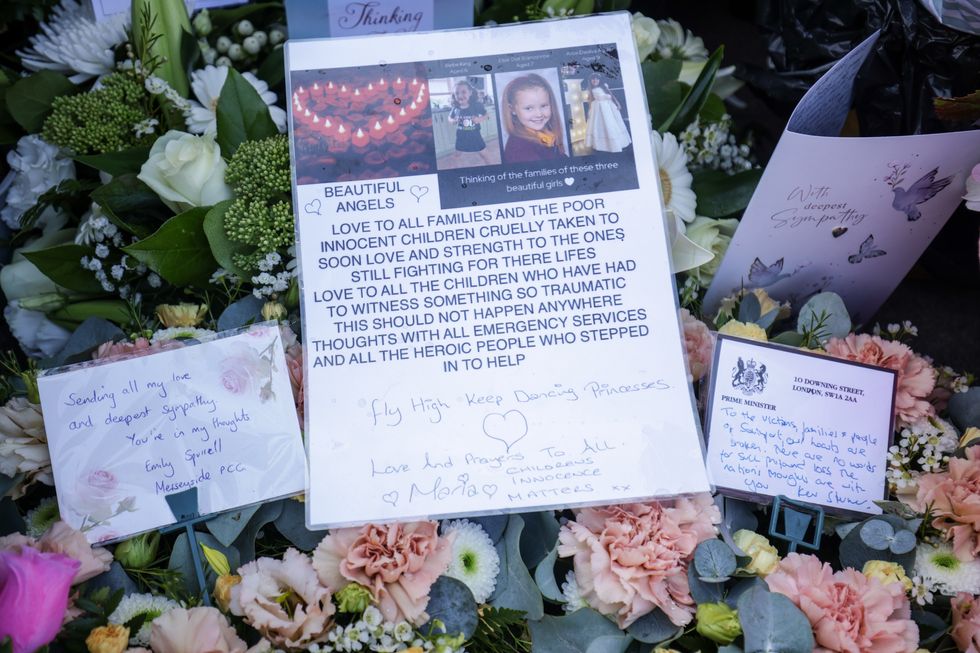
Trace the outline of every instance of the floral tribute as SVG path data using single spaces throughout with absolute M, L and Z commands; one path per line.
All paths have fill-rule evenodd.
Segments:
M 729 333 L 891 369 L 898 375 L 894 436 L 887 458 L 887 496 L 879 516 L 828 517 L 820 550 L 803 555 L 766 536 L 767 506 L 708 495 L 490 517 L 369 525 L 313 533 L 305 527 L 302 497 L 290 497 L 195 525 L 205 576 L 200 587 L 185 533 L 157 531 L 94 547 L 60 517 L 36 379 L 41 367 L 150 354 L 259 321 L 279 321 L 297 414 L 302 422 L 305 401 L 290 165 L 302 183 L 409 176 L 435 170 L 428 82 L 423 66 L 392 64 L 381 74 L 361 70 L 296 72 L 287 97 L 281 49 L 289 33 L 281 3 L 250 3 L 189 14 L 180 0 L 137 0 L 130 11 L 97 23 L 77 0 L 47 0 L 31 5 L 30 24 L 22 2 L 0 10 L 9 33 L 29 35 L 0 74 L 0 131 L 10 146 L 0 208 L 3 316 L 20 349 L 0 359 L 0 619 L 0 648 L 20 653 L 43 649 L 98 653 L 392 652 L 553 653 L 569 651 L 931 653 L 980 652 L 980 395 L 973 376 L 917 354 L 919 332 L 909 321 L 856 331 L 838 298 L 822 292 L 801 305 L 779 303 L 758 287 L 727 298 L 713 315 L 700 302 L 727 249 L 761 169 L 749 135 L 728 112 L 728 99 L 740 84 L 722 58 L 676 20 L 633 14 L 632 31 L 644 70 L 672 250 L 693 392 L 710 376 L 716 333 Z M 83 531 L 135 506 L 109 466 L 88 471 L 68 493 L 86 516 Z M 599 4 L 581 0 L 491 1 L 483 4 L 478 23 L 563 17 L 589 12 Z M 268 370 L 231 355 L 214 369 L 216 392 L 265 394 Z M 964 180 L 966 209 L 980 210 L 980 167 Z M 287 129 L 299 136 L 292 163 Z

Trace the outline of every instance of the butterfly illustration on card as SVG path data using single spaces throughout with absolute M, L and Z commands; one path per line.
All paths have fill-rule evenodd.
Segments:
M 869 235 L 861 244 L 857 253 L 848 256 L 848 262 L 852 264 L 857 264 L 866 259 L 883 256 L 888 253 L 875 245 L 873 233 Z
M 788 278 L 793 275 L 790 273 L 782 273 L 784 265 L 784 258 L 780 258 L 772 264 L 767 266 L 757 256 L 752 263 L 749 270 L 748 278 L 751 284 L 755 287 L 764 287 L 772 285 L 783 279 Z

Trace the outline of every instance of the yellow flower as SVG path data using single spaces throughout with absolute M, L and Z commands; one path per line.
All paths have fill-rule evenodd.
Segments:
M 234 586 L 240 583 L 242 579 L 240 575 L 224 574 L 217 578 L 213 594 L 218 607 L 223 611 L 227 613 L 231 597 L 231 591 Z
M 700 603 L 697 607 L 696 617 L 697 621 L 696 628 L 698 633 L 716 643 L 726 645 L 735 640 L 742 632 L 736 611 L 724 603 Z
M 965 447 L 971 444 L 980 437 L 980 428 L 974 427 L 968 427 L 963 433 L 959 442 L 959 447 Z
M 261 310 L 261 313 L 264 320 L 274 320 L 279 321 L 285 318 L 287 314 L 287 310 L 280 302 L 270 301 L 264 304 Z
M 126 626 L 115 624 L 108 624 L 110 625 L 96 627 L 89 634 L 85 641 L 87 648 L 90 653 L 121 653 L 128 648 L 130 630 Z
M 884 585 L 889 585 L 896 582 L 900 582 L 903 586 L 906 592 L 912 589 L 913 583 L 906 575 L 903 567 L 897 563 L 878 560 L 868 560 L 861 571 L 869 579 L 878 579 Z
M 772 299 L 764 289 L 760 288 L 756 288 L 751 291 L 758 299 L 760 306 L 760 315 L 764 316 L 774 310 L 778 311 L 777 317 L 782 318 L 789 317 L 791 310 L 789 303 L 780 303 Z
M 731 320 L 723 325 L 718 331 L 718 333 L 742 338 L 764 342 L 768 341 L 766 333 L 764 329 L 756 324 L 752 323 L 745 323 L 735 320 Z
M 156 311 L 157 317 L 163 326 L 167 328 L 180 327 L 192 327 L 196 326 L 202 322 L 207 312 L 208 306 L 186 303 L 181 303 L 176 305 L 172 305 L 162 304 L 157 306 Z
M 751 562 L 744 568 L 748 571 L 763 577 L 776 570 L 780 559 L 776 549 L 767 538 L 750 530 L 743 529 L 736 532 L 733 537 L 736 545 L 748 556 L 752 558 Z

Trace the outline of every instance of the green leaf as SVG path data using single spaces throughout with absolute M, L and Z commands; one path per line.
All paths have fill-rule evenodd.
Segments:
M 534 653 L 623 653 L 631 642 L 631 638 L 625 634 L 612 622 L 590 608 L 583 608 L 565 616 L 558 617 L 547 615 L 539 621 L 533 620 L 529 622 Z
M 203 220 L 210 207 L 197 207 L 175 216 L 166 222 L 153 234 L 123 249 L 139 261 L 145 264 L 174 286 L 205 285 L 218 265 L 211 254 L 209 243 L 203 229 Z
M 787 345 L 794 347 L 799 347 L 803 342 L 803 338 L 801 334 L 793 331 L 787 331 L 770 338 L 769 341 L 774 343 Z
M 554 566 L 557 559 L 557 551 L 558 543 L 552 549 L 546 556 L 537 566 L 535 570 L 534 577 L 538 588 L 543 596 L 548 599 L 555 602 L 562 603 L 566 602 L 562 592 L 559 587 L 555 577 Z
M 509 516 L 507 528 L 503 538 L 496 546 L 500 560 L 500 570 L 497 581 L 497 587 L 490 603 L 495 607 L 502 607 L 524 611 L 529 619 L 534 620 L 540 619 L 544 614 L 542 597 L 522 560 L 520 549 L 520 540 L 524 525 L 524 521 L 520 515 L 515 514 Z
M 94 300 L 72 303 L 63 308 L 53 312 L 49 316 L 52 320 L 79 325 L 86 320 L 93 317 L 105 319 L 120 325 L 126 325 L 132 321 L 132 314 L 127 303 L 121 300 Z
M 669 117 L 661 123 L 657 131 L 664 132 L 668 131 L 678 134 L 697 117 L 709 94 L 724 53 L 724 49 L 721 45 L 709 58 L 697 79 L 686 96 Z
M 100 171 L 116 176 L 131 173 L 138 173 L 149 157 L 149 147 L 135 147 L 108 154 L 88 155 L 73 155 L 74 160 Z
M 204 230 L 211 249 L 212 254 L 220 266 L 234 273 L 240 277 L 246 278 L 247 274 L 234 263 L 234 254 L 246 254 L 254 251 L 254 247 L 229 239 L 224 228 L 224 217 L 233 200 L 226 200 L 215 205 L 208 212 L 204 220 Z
M 173 212 L 161 202 L 158 195 L 132 173 L 115 176 L 111 181 L 92 193 L 92 200 L 99 204 L 106 216 L 121 229 L 141 238 L 147 236 L 155 230 L 159 224 L 171 216 Z
M 230 546 L 248 524 L 249 521 L 259 509 L 260 504 L 256 504 L 237 511 L 223 513 L 205 523 L 206 527 L 219 542 L 226 546 Z
M 738 320 L 745 323 L 755 322 L 761 315 L 761 305 L 755 294 L 748 292 L 741 299 L 739 305 Z
M 22 251 L 22 254 L 46 276 L 57 284 L 69 290 L 84 293 L 102 293 L 101 285 L 92 274 L 82 269 L 80 261 L 83 256 L 94 257 L 94 248 L 73 244 L 66 244 L 45 249 L 32 251 Z
M 801 309 L 797 321 L 797 332 L 802 334 L 809 332 L 813 334 L 821 344 L 825 342 L 832 337 L 842 338 L 847 336 L 852 326 L 850 317 L 846 307 L 840 296 L 830 291 L 816 294 L 808 300 Z
M 261 64 L 256 72 L 256 76 L 267 83 L 271 89 L 283 83 L 285 77 L 284 70 L 284 50 L 281 46 L 273 49 L 263 63 Z
M 706 99 L 704 104 L 701 108 L 698 115 L 703 122 L 711 123 L 721 121 L 727 112 L 723 101 L 717 94 L 710 93 Z
M 520 548 L 522 558 L 528 569 L 533 569 L 547 556 L 550 550 L 548 546 L 557 540 L 559 529 L 559 525 L 552 510 L 525 514 L 521 516 L 524 520 L 524 530 L 521 537 Z
M 7 107 L 6 96 L 10 88 L 9 82 L 0 86 L 0 144 L 5 145 L 13 145 L 19 139 L 23 132 L 20 126 L 11 115 Z
M 657 644 L 676 637 L 682 628 L 675 625 L 659 607 L 636 621 L 627 628 L 627 632 L 638 641 L 649 644 Z
M 934 98 L 935 112 L 940 119 L 953 122 L 973 122 L 980 118 L 980 89 L 965 96 L 948 98 Z
M 478 607 L 470 589 L 459 580 L 443 575 L 438 578 L 429 591 L 429 601 L 425 608 L 430 618 L 420 631 L 429 636 L 443 632 L 451 636 L 464 635 L 465 639 L 470 639 L 476 631 L 479 622 Z M 443 630 L 436 627 L 437 619 L 441 624 Z
M 78 93 L 82 90 L 61 74 L 50 71 L 42 71 L 18 81 L 7 91 L 6 98 L 7 107 L 12 117 L 29 133 L 39 132 L 51 111 L 51 105 L 56 97 Z
M 254 23 L 265 24 L 274 22 L 282 16 L 284 6 L 279 2 L 267 2 L 263 3 L 248 3 L 240 6 L 227 9 L 210 9 L 209 13 L 214 32 L 220 32 L 245 18 L 249 18 Z M 269 14 L 259 17 L 254 15 L 260 12 L 265 12 Z
M 873 549 L 881 551 L 888 549 L 891 541 L 894 537 L 895 533 L 895 529 L 887 522 L 882 520 L 869 520 L 860 527 L 860 538 L 865 545 Z
M 682 82 L 675 80 L 669 82 L 662 86 L 653 98 L 648 97 L 648 100 L 652 124 L 657 125 L 662 123 L 670 117 L 682 101 L 689 87 Z
M 648 105 L 654 124 L 660 124 L 670 116 L 679 105 L 685 94 L 682 86 L 677 80 L 681 70 L 682 61 L 672 59 L 665 59 L 656 62 L 647 60 L 641 64 L 641 69 Z
M 706 582 L 700 578 L 697 571 L 692 564 L 688 569 L 687 573 L 690 592 L 696 603 L 715 603 L 721 601 L 723 597 L 723 584 L 720 582 Z
M 282 505 L 282 512 L 273 524 L 281 535 L 287 539 L 297 548 L 305 552 L 309 552 L 316 548 L 328 533 L 326 530 L 311 531 L 306 527 L 305 518 L 305 504 L 295 500 L 283 500 Z
M 175 540 L 168 564 L 168 569 L 179 571 L 183 584 L 183 589 L 190 595 L 198 595 L 197 580 L 186 532 L 181 532 Z M 198 531 L 195 536 L 199 544 L 205 545 L 225 555 L 228 561 L 230 569 L 237 570 L 243 562 L 238 550 L 234 547 L 221 544 L 215 537 L 208 533 Z
M 697 197 L 697 214 L 717 218 L 728 216 L 744 210 L 748 204 L 762 175 L 762 168 L 743 171 L 730 175 L 722 171 L 710 170 L 701 170 L 693 173 L 692 187 Z
M 99 186 L 98 182 L 90 180 L 64 179 L 55 186 L 51 187 L 39 196 L 35 205 L 26 210 L 21 216 L 21 229 L 31 229 L 40 217 L 49 206 L 58 206 L 67 212 L 71 212 L 71 201 L 78 199 L 88 205 L 88 195 L 91 191 Z
M 279 132 L 269 113 L 267 106 L 258 93 L 237 71 L 229 67 L 227 77 L 218 100 L 216 113 L 217 127 L 217 141 L 225 158 L 232 156 L 242 142 L 246 140 L 257 140 L 277 135 Z
M 762 586 L 757 586 L 744 593 L 738 602 L 738 616 L 744 635 L 744 653 L 812 653 L 814 646 L 814 640 L 811 626 L 806 616 L 785 595 L 770 592 Z
M 724 541 L 717 539 L 709 539 L 701 542 L 695 549 L 694 566 L 700 579 L 708 583 L 718 583 L 726 581 L 735 571 L 737 567 L 737 561 L 731 548 Z

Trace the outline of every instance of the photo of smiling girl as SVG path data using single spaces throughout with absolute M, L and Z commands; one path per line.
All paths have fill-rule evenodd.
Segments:
M 505 145 L 503 155 L 503 163 L 533 162 L 567 157 L 562 106 L 557 102 L 554 88 L 557 84 L 557 73 L 553 69 L 516 74 L 501 74 L 497 76 L 498 88 L 505 83 L 501 98 L 501 118 L 504 128 Z M 554 78 L 553 82 L 547 78 Z

